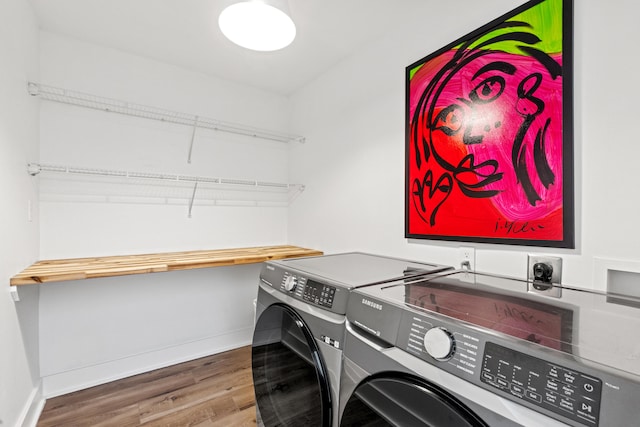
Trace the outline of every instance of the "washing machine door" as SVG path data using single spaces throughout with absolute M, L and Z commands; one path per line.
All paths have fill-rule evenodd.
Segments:
M 370 377 L 362 381 L 356 388 L 346 404 L 340 425 L 342 427 L 356 426 L 360 427 L 395 426 L 405 426 L 418 427 L 422 426 L 437 427 L 489 427 L 486 423 L 454 397 L 443 390 L 420 378 L 409 375 L 397 373 L 389 373 Z
M 252 347 L 252 364 L 254 385 L 259 416 L 266 427 L 277 426 L 331 426 L 331 397 L 326 368 L 312 333 L 298 313 L 289 306 L 282 304 L 274 304 L 265 309 L 256 322 Z

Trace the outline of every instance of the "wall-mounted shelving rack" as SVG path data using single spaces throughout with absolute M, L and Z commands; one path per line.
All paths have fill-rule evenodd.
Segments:
M 170 197 L 185 199 L 188 204 L 188 214 L 190 218 L 195 199 L 209 200 L 215 205 L 268 206 L 286 206 L 296 198 L 305 189 L 304 185 L 253 180 L 161 173 L 126 171 L 33 163 L 29 163 L 27 167 L 27 172 L 34 177 L 40 174 L 102 178 L 108 179 L 112 183 L 135 184 L 139 185 L 152 184 L 164 186 L 177 186 L 183 189 L 181 195 L 173 195 Z M 224 190 L 235 192 L 244 192 L 249 195 L 253 195 L 261 193 L 268 196 L 260 198 L 244 198 L 224 199 Z M 109 201 L 108 195 L 104 200 Z M 96 188 L 92 187 L 92 191 Z
M 91 182 L 83 185 L 76 180 L 70 186 L 62 185 L 55 188 L 49 193 L 75 200 L 82 197 L 94 201 L 136 203 L 188 204 L 188 214 L 190 218 L 195 200 L 202 204 L 224 206 L 288 206 L 304 189 L 304 185 L 271 182 L 249 179 L 225 178 L 166 173 L 140 172 L 34 163 L 27 165 L 28 173 L 34 176 L 44 173 L 57 175 L 59 179 L 64 175 L 68 181 L 74 178 L 91 178 Z M 45 100 L 102 111 L 193 127 L 187 161 L 191 164 L 191 157 L 196 130 L 200 128 L 229 133 L 265 140 L 286 143 L 295 142 L 304 143 L 305 137 L 238 124 L 190 114 L 163 109 L 42 84 L 30 81 L 27 86 L 29 94 Z M 105 186 L 100 186 L 101 194 L 95 185 L 98 179 L 100 184 L 133 184 L 120 195 L 111 186 L 107 191 Z M 171 191 L 162 192 L 141 190 L 142 186 L 150 189 L 149 184 L 156 186 L 171 187 Z
M 294 142 L 304 143 L 306 139 L 302 136 L 268 130 L 236 123 L 232 123 L 192 114 L 167 110 L 155 107 L 132 103 L 127 101 L 110 98 L 42 84 L 30 81 L 27 88 L 30 95 L 46 100 L 98 110 L 182 125 L 193 127 L 189 149 L 188 162 L 190 163 L 193 144 L 197 128 L 202 128 L 267 140 L 285 143 Z
M 33 82 L 28 82 L 28 93 L 41 99 L 93 109 L 167 122 L 231 133 L 284 143 L 293 142 L 305 143 L 305 138 L 301 136 L 268 130 L 236 123 L 227 122 L 182 112 L 177 112 L 133 103 L 121 100 L 113 99 Z

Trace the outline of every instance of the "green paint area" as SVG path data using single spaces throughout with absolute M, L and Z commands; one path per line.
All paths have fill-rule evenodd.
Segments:
M 424 64 L 422 64 L 415 67 L 409 71 L 409 80 L 411 80 L 415 74 Z
M 483 36 L 477 43 L 481 43 L 494 37 L 516 31 L 528 32 L 537 36 L 542 41 L 532 46 L 549 54 L 556 54 L 562 52 L 562 42 L 563 38 L 562 29 L 562 16 L 563 18 L 562 8 L 563 0 L 546 0 L 509 19 L 507 22 L 523 22 L 529 25 L 525 27 L 520 27 L 503 29 L 492 31 Z M 523 53 L 516 47 L 522 43 L 511 41 L 502 41 L 486 47 L 492 49 L 498 49 L 508 53 L 519 54 Z
M 525 32 L 537 36 L 541 41 L 531 46 L 550 55 L 562 53 L 563 31 L 562 24 L 563 14 L 562 10 L 563 0 L 546 0 L 522 12 L 507 20 L 507 22 L 519 22 L 527 24 L 526 26 L 505 28 L 491 31 L 484 35 L 473 44 L 472 47 L 482 43 L 498 36 L 514 32 Z M 517 46 L 524 44 L 520 42 L 507 40 L 498 42 L 482 47 L 482 49 L 486 49 L 499 50 L 508 53 L 522 55 L 522 51 Z M 409 79 L 412 79 L 415 74 L 424 64 L 420 64 L 409 71 Z M 459 49 L 462 43 L 452 49 Z

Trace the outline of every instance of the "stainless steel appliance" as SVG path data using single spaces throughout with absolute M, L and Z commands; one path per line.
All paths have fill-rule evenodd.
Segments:
M 266 426 L 337 426 L 338 392 L 345 324 L 345 315 L 350 291 L 355 288 L 405 277 L 414 277 L 421 274 L 437 272 L 452 268 L 426 263 L 422 263 L 360 253 L 342 254 L 267 262 L 262 268 L 257 299 L 257 316 L 252 347 L 252 365 L 259 420 Z
M 507 278 L 459 271 L 420 279 L 409 279 L 353 290 L 348 307 L 340 406 L 341 426 L 385 425 L 404 426 L 530 426 L 623 427 L 638 425 L 640 402 L 640 300 L 620 295 L 610 295 L 562 286 L 560 299 L 527 292 L 527 282 Z

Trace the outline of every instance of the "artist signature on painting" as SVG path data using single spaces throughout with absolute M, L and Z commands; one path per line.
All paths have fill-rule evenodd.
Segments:
M 535 232 L 544 229 L 544 226 L 540 224 L 532 224 L 528 221 L 519 222 L 515 221 L 511 221 L 501 218 L 496 221 L 495 226 L 495 233 L 504 232 L 507 234 L 522 234 Z

